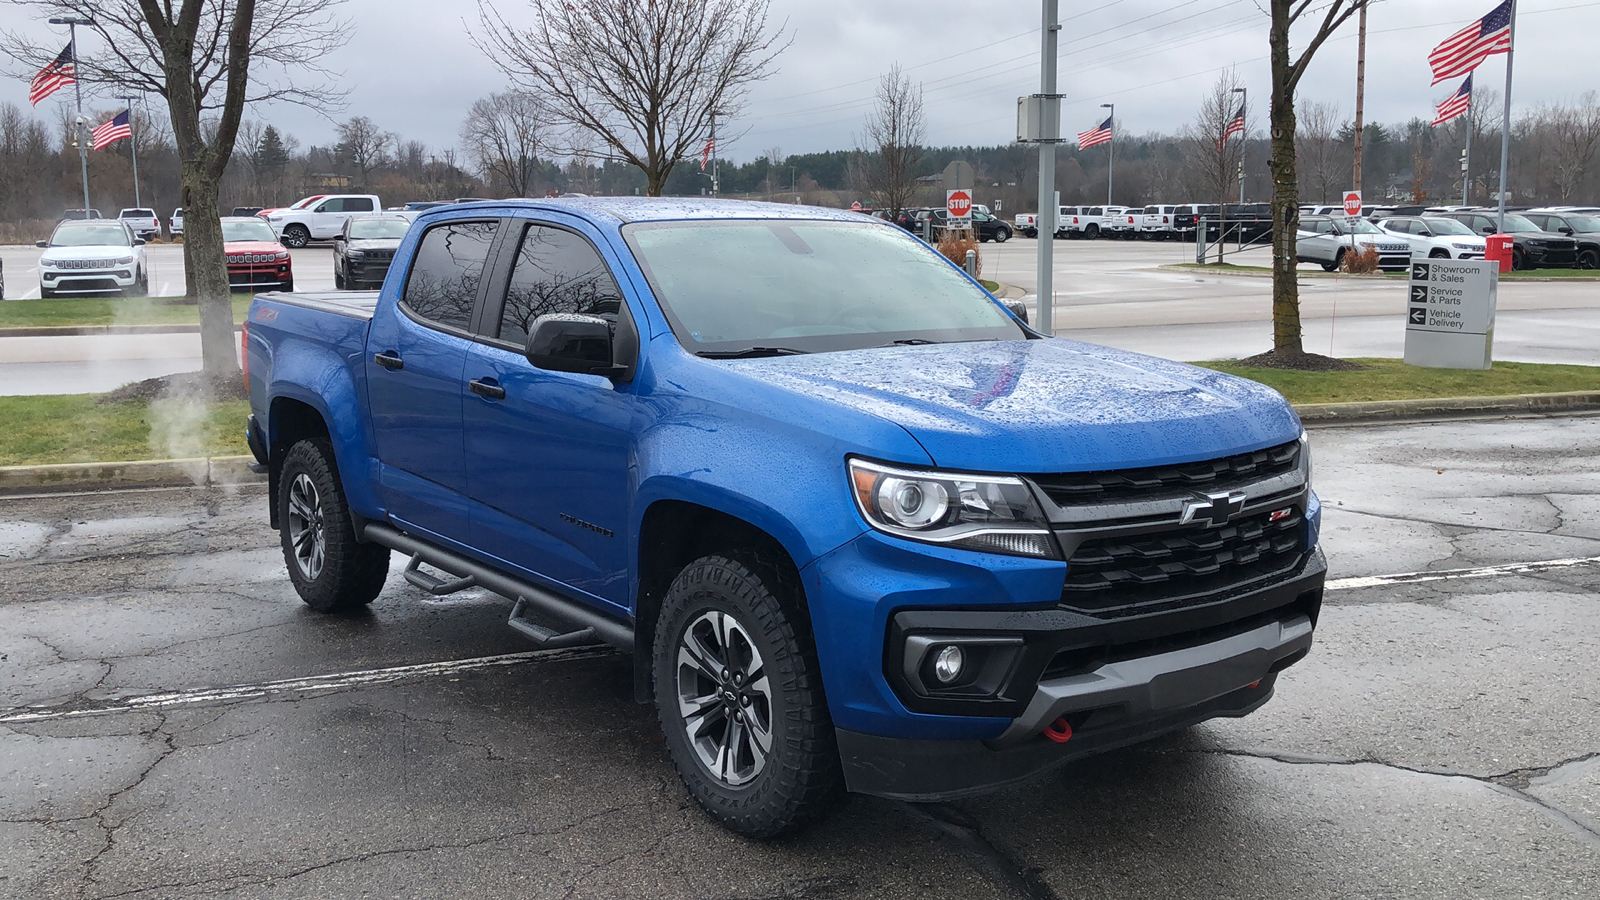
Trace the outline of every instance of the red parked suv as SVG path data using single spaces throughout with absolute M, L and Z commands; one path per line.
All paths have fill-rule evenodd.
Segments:
M 293 291 L 292 261 L 288 250 L 278 239 L 269 225 L 258 217 L 223 217 L 221 221 L 230 286 L 235 290 L 270 290 Z

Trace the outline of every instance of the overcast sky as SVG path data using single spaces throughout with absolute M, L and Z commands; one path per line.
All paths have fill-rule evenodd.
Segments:
M 755 86 L 731 128 L 738 140 L 724 143 L 724 155 L 746 161 L 775 146 L 785 154 L 853 147 L 879 75 L 897 61 L 924 87 L 929 145 L 993 145 L 1015 136 L 1015 98 L 1039 90 L 1040 0 L 773 0 L 772 28 L 784 25 L 793 40 L 768 80 Z M 1252 128 L 1260 128 L 1269 84 L 1266 16 L 1254 0 L 1061 0 L 1060 92 L 1064 94 L 1063 131 L 1071 135 L 1097 123 L 1100 103 L 1113 102 L 1126 132 L 1173 131 L 1193 117 L 1202 96 L 1221 70 L 1235 65 L 1251 92 Z M 457 145 L 460 122 L 473 99 L 506 87 L 504 76 L 467 41 L 468 22 L 476 28 L 475 4 L 467 0 L 345 0 L 341 13 L 353 23 L 349 43 L 327 61 L 350 91 L 347 109 L 333 116 L 368 115 L 383 128 L 437 147 Z M 1433 45 L 1495 6 L 1495 0 L 1375 0 L 1369 22 L 1366 115 L 1370 121 L 1395 122 L 1432 114 L 1433 105 L 1454 90 L 1455 84 L 1432 86 L 1426 56 Z M 1519 4 L 1514 100 L 1519 107 L 1565 100 L 1600 86 L 1593 54 L 1600 29 L 1600 0 L 1523 0 Z M 1354 21 L 1322 48 L 1299 96 L 1337 103 L 1346 117 L 1353 112 L 1356 46 Z M 309 110 L 277 105 L 248 113 L 298 137 L 304 146 L 332 143 L 334 121 Z M 55 46 L 52 26 L 30 22 L 23 10 L 0 6 L 0 27 L 37 34 L 42 45 Z M 1504 56 L 1490 59 L 1478 70 L 1477 86 L 1502 87 Z M 26 106 L 27 83 L 13 79 L 0 83 L 0 99 Z M 527 21 L 524 0 L 498 0 L 508 19 Z

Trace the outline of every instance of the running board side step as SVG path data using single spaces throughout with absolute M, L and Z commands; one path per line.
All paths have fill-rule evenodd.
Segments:
M 599 640 L 630 653 L 634 650 L 634 634 L 631 625 L 605 615 L 584 604 L 524 580 L 507 575 L 457 553 L 434 546 L 383 523 L 369 522 L 362 531 L 362 538 L 413 557 L 407 568 L 407 580 L 437 596 L 477 585 L 516 602 L 508 624 L 545 648 L 562 647 Z M 574 630 L 561 633 L 527 620 L 527 613 L 535 613 L 563 624 Z M 455 581 L 446 581 L 414 569 L 423 562 L 456 577 Z

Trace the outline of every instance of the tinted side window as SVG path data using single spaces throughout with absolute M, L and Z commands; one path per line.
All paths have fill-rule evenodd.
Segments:
M 422 318 L 459 329 L 467 329 L 470 323 L 487 257 L 495 235 L 496 222 L 455 222 L 431 227 L 419 243 L 401 301 L 408 310 Z
M 501 316 L 499 339 L 521 346 L 526 343 L 528 332 L 535 320 L 543 315 L 555 313 L 598 315 L 612 317 L 620 313 L 622 298 L 617 286 L 600 255 L 585 239 L 574 233 L 553 227 L 533 224 L 525 231 L 514 263 Z
M 357 197 L 343 199 L 343 211 L 348 212 L 370 212 L 374 211 L 374 206 L 373 201 L 369 198 Z

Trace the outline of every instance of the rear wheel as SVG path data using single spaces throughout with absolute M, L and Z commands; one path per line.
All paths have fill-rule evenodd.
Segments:
M 338 477 L 331 445 L 322 440 L 303 440 L 293 446 L 284 457 L 277 491 L 281 546 L 292 583 L 305 603 L 318 611 L 333 612 L 357 608 L 371 602 L 381 591 L 388 572 L 389 550 L 381 545 L 358 542 L 352 517 Z
M 310 238 L 309 230 L 304 226 L 297 224 L 291 224 L 284 229 L 282 242 L 290 248 L 303 248 L 308 245 Z
M 1087 238 L 1094 239 L 1099 237 L 1100 233 L 1100 227 L 1096 224 L 1089 224 L 1085 230 L 1084 233 Z
M 664 597 L 653 648 L 654 699 L 672 761 L 694 800 L 726 828 L 749 837 L 770 838 L 804 825 L 828 813 L 843 798 L 843 777 L 815 652 L 804 629 L 805 615 L 799 604 L 799 586 L 778 569 L 743 554 L 703 556 L 681 571 Z

